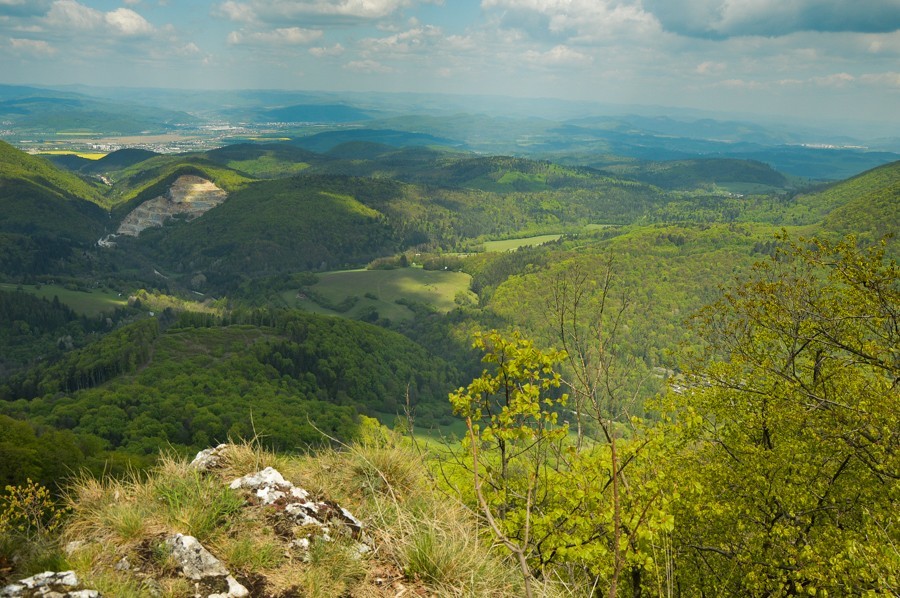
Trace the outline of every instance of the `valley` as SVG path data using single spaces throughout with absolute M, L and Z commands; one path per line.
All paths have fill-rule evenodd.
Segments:
M 689 137 L 691 125 L 721 134 L 732 125 L 619 117 L 551 121 L 465 113 L 385 115 L 376 109 L 331 103 L 240 103 L 240 117 L 143 107 L 131 120 L 122 115 L 133 105 L 108 98 L 76 98 L 111 117 L 75 127 L 85 114 L 16 120 L 18 135 L 0 143 L 0 486 L 39 483 L 55 492 L 116 487 L 120 495 L 173 496 L 161 486 L 188 484 L 187 494 L 212 491 L 179 461 L 222 442 L 243 459 L 275 463 L 344 482 L 336 492 L 383 530 L 420 529 L 421 510 L 458 506 L 467 531 L 449 531 L 440 517 L 427 533 L 456 534 L 501 563 L 494 593 L 480 581 L 440 574 L 479 595 L 512 595 L 541 579 L 548 596 L 628 572 L 632 595 L 655 595 L 651 577 L 669 575 L 675 558 L 685 587 L 712 595 L 784 595 L 782 588 L 817 583 L 834 595 L 895 587 L 856 575 L 829 518 L 833 511 L 856 521 L 840 532 L 885 580 L 896 563 L 879 548 L 896 536 L 893 495 L 881 490 L 896 474 L 896 327 L 900 214 L 900 154 L 804 147 L 781 135 L 770 145 Z M 154 543 L 141 521 L 162 516 L 149 510 L 103 529 L 116 538 L 87 569 L 109 587 L 131 583 L 106 551 L 136 556 Z M 439 595 L 454 595 L 406 556 L 390 556 L 393 579 Z M 274 565 L 256 579 L 245 565 L 240 579 L 287 590 Z M 16 115 L 53 104 L 20 89 Z M 306 571 L 319 571 L 292 546 L 277 545 Z M 826 580 L 822 562 L 843 562 L 841 582 Z M 226 532 L 209 531 L 214 550 L 237 542 Z M 72 133 L 28 142 L 42 126 Z M 10 554 L 0 525 L 0 582 Z M 340 586 L 372 589 L 364 572 Z M 141 556 L 143 565 L 179 588 L 166 571 Z M 410 545 L 433 556 L 434 538 Z M 71 521 L 90 520 L 80 502 Z M 72 487 L 63 479 L 73 471 L 85 472 Z M 20 570 L 41 565 L 40 549 Z M 709 571 L 729 571 L 720 587 Z M 249 562 L 231 554 L 229 567 Z

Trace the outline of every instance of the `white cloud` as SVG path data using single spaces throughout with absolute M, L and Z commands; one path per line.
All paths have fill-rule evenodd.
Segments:
M 256 31 L 252 32 L 236 31 L 230 32 L 227 38 L 228 43 L 232 45 L 247 43 L 278 46 L 301 45 L 307 45 L 314 42 L 323 36 L 323 30 L 306 29 L 298 27 L 289 27 L 287 28 L 279 28 L 269 31 Z
M 53 28 L 88 30 L 97 29 L 105 22 L 104 13 L 81 4 L 74 0 L 56 0 L 46 16 L 46 22 Z
M 309 49 L 309 53 L 318 58 L 339 56 L 345 53 L 345 49 L 339 42 L 333 46 L 327 47 L 323 46 L 321 47 L 314 47 Z
M 41 40 L 10 38 L 9 42 L 13 49 L 22 52 L 35 55 L 50 56 L 57 54 L 57 49 L 45 41 Z
M 120 8 L 105 14 L 106 23 L 115 31 L 128 36 L 149 34 L 153 32 L 153 26 L 140 15 L 131 9 L 125 8 Z
M 77 30 L 86 31 L 105 31 L 112 34 L 126 36 L 134 36 L 147 35 L 154 31 L 154 27 L 138 13 L 128 8 L 120 8 L 106 13 L 81 4 L 74 0 L 56 0 L 51 7 L 44 20 L 50 28 L 65 31 Z
M 524 56 L 526 62 L 537 65 L 554 67 L 565 66 L 581 66 L 590 65 L 593 61 L 592 57 L 574 50 L 564 45 L 558 45 L 545 52 L 531 51 L 526 52 Z
M 572 37 L 584 42 L 590 41 L 604 43 L 614 39 L 639 35 L 646 36 L 659 31 L 659 24 L 652 14 L 645 11 L 638 0 L 482 0 L 481 7 L 487 11 L 498 11 L 503 25 L 526 30 L 536 36 L 546 33 L 558 36 Z
M 383 74 L 393 72 L 393 69 L 374 60 L 359 60 L 357 61 L 351 61 L 343 66 L 344 69 L 365 74 Z
M 373 54 L 387 54 L 392 55 L 423 51 L 427 48 L 431 48 L 443 38 L 443 33 L 439 28 L 432 26 L 426 26 L 412 29 L 381 38 L 368 38 L 361 41 L 360 45 L 364 55 Z
M 277 24 L 308 22 L 312 19 L 347 21 L 364 21 L 382 19 L 395 14 L 401 10 L 419 4 L 442 4 L 444 0 L 248 0 L 241 2 L 234 0 L 228 0 L 218 6 L 218 12 L 230 19 L 241 22 L 251 22 L 258 21 Z
M 864 74 L 859 77 L 860 81 L 867 84 L 881 87 L 900 88 L 900 72 L 883 72 L 885 73 Z
M 225 2 L 217 7 L 217 14 L 221 15 L 233 21 L 238 22 L 251 23 L 256 21 L 256 17 L 254 11 L 249 5 L 230 0 Z
M 123 0 L 123 3 L 127 5 L 132 6 L 137 5 L 141 3 L 141 0 Z
M 705 61 L 696 66 L 695 73 L 702 75 L 717 75 L 722 73 L 726 68 L 726 64 L 721 62 Z
M 824 76 L 811 78 L 811 82 L 821 87 L 825 87 L 842 88 L 855 81 L 856 78 L 852 75 L 848 73 L 843 72 Z

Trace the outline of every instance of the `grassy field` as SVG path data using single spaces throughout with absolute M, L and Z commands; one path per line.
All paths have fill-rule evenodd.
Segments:
M 116 308 L 126 305 L 127 297 L 120 297 L 116 292 L 95 290 L 89 292 L 72 290 L 56 285 L 21 285 L 0 283 L 0 289 L 9 291 L 18 289 L 51 300 L 57 296 L 61 302 L 69 306 L 78 314 L 94 317 L 105 312 L 111 312 Z
M 536 246 L 545 243 L 558 240 L 563 235 L 557 234 L 547 234 L 538 236 L 510 239 L 499 241 L 486 241 L 484 244 L 484 252 L 503 252 L 514 251 L 523 246 Z
M 403 268 L 392 270 L 358 270 L 323 273 L 318 275 L 320 281 L 310 289 L 335 305 L 350 297 L 359 297 L 352 308 L 343 313 L 322 307 L 307 296 L 301 296 L 296 290 L 284 292 L 281 296 L 287 306 L 318 313 L 356 318 L 374 308 L 380 317 L 395 320 L 409 320 L 414 314 L 408 307 L 396 303 L 397 300 L 406 300 L 425 304 L 440 312 L 447 312 L 455 307 L 455 298 L 458 293 L 464 293 L 474 301 L 476 297 L 468 290 L 471 278 L 468 274 L 443 271 L 429 271 L 419 268 Z

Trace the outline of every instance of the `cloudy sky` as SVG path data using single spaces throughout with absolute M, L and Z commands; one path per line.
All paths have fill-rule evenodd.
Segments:
M 900 0 L 0 0 L 0 83 L 128 86 L 442 92 L 561 98 L 688 107 L 829 119 L 855 118 L 884 121 L 896 129 L 900 124 Z

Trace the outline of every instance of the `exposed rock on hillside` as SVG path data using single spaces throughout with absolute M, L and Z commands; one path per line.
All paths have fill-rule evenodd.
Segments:
M 306 552 L 315 538 L 331 542 L 333 532 L 345 533 L 357 541 L 356 552 L 363 554 L 369 551 L 371 542 L 363 533 L 363 523 L 348 510 L 331 501 L 314 501 L 307 490 L 295 486 L 271 466 L 262 470 L 242 477 L 231 482 L 229 487 L 234 490 L 250 490 L 249 504 L 257 506 L 272 506 L 275 510 L 272 520 L 276 532 L 280 537 L 290 540 L 292 547 Z M 224 452 L 228 450 L 229 445 L 223 443 L 214 449 L 208 449 L 198 453 L 191 465 L 201 471 L 210 471 L 219 467 Z
M 121 235 L 138 236 L 144 229 L 154 226 L 159 227 L 176 215 L 185 214 L 188 221 L 198 217 L 227 199 L 227 193 L 209 180 L 193 175 L 183 175 L 176 179 L 165 194 L 146 201 L 129 213 L 119 226 L 117 233 Z
M 249 591 L 233 577 L 220 561 L 204 548 L 195 537 L 177 534 L 167 540 L 166 544 L 185 577 L 211 587 L 216 585 L 223 586 L 220 593 L 210 593 L 208 598 L 243 598 L 249 595 Z
M 43 596 L 50 596 L 58 598 L 97 598 L 101 595 L 97 591 L 80 589 L 80 583 L 74 571 L 58 572 L 51 572 L 47 571 L 22 580 L 4 587 L 0 591 L 0 597 L 7 598 L 27 598 Z

